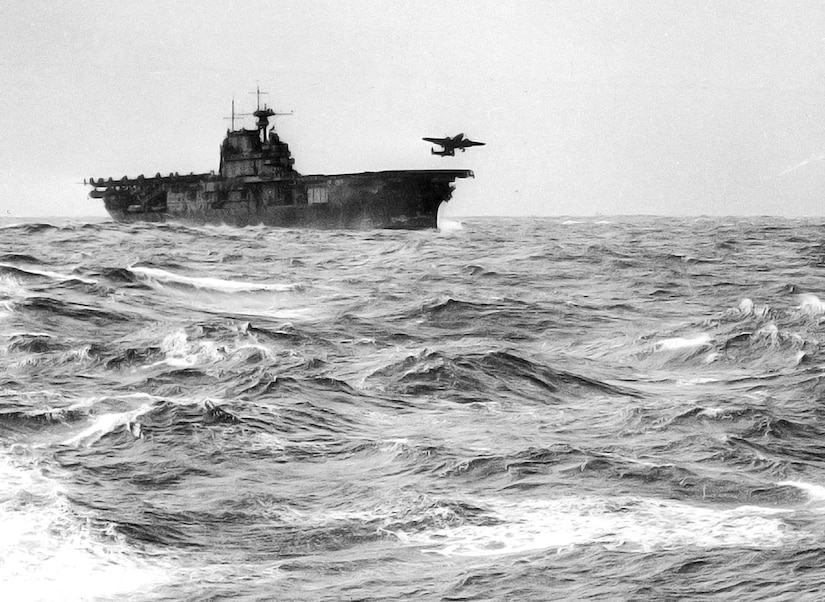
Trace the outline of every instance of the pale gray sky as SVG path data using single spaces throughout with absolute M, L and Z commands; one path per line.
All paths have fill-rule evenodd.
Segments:
M 818 1 L 617 1 L 313 2 L 60 2 L 4 0 L 0 7 L 0 134 L 0 211 L 5 215 L 106 215 L 98 203 L 87 198 L 82 178 L 215 170 L 233 94 L 241 111 L 254 109 L 256 84 L 271 94 L 265 100 L 276 109 L 295 112 L 276 121 L 303 174 L 410 168 L 471 168 L 477 179 L 459 182 L 448 215 L 737 214 L 822 215 L 825 192 L 825 3 Z M 433 157 L 422 137 L 460 133 L 488 144 L 452 158 Z

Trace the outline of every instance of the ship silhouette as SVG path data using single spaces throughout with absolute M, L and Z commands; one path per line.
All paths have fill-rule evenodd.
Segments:
M 253 115 L 256 119 L 256 129 L 235 129 L 234 100 L 232 122 L 220 147 L 219 173 L 157 175 L 153 177 L 91 178 L 88 182 L 92 187 L 89 197 L 102 200 L 108 213 L 118 222 L 160 222 L 169 220 L 196 224 L 261 225 L 284 227 L 338 229 L 420 229 L 437 227 L 437 215 L 440 204 L 451 199 L 455 179 L 473 177 L 471 170 L 405 170 L 334 174 L 303 175 L 296 171 L 289 148 L 269 123 L 270 118 L 280 114 L 260 102 L 259 90 L 257 108 Z

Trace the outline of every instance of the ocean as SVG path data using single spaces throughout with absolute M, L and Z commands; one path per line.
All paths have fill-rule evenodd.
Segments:
M 600 217 L 475 219 L 444 223 L 441 230 L 356 232 L 118 224 L 99 220 L 3 221 L 0 234 L 0 598 L 11 601 L 350 600 L 819 600 L 825 596 L 825 225 L 822 219 Z

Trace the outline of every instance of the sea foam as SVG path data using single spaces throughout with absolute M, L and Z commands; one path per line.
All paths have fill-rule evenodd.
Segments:
M 103 527 L 93 527 L 89 517 L 78 512 L 67 499 L 64 487 L 48 475 L 40 463 L 18 444 L 13 450 L 0 451 L 0 525 L 0 578 L 3 599 L 18 602 L 56 600 L 67 601 L 114 598 L 142 591 L 168 581 L 167 571 L 158 566 L 151 566 L 137 558 L 125 544 L 106 534 Z
M 206 289 L 218 292 L 232 293 L 237 292 L 268 291 L 288 291 L 294 289 L 294 285 L 243 282 L 207 277 L 195 277 L 185 276 L 157 268 L 137 266 L 128 268 L 132 273 L 150 283 L 183 285 L 199 289 Z
M 490 509 L 490 524 L 449 527 L 415 534 L 397 533 L 400 539 L 408 544 L 420 546 L 426 551 L 451 556 L 482 556 L 568 549 L 572 547 L 594 545 L 640 551 L 686 547 L 703 548 L 743 546 L 765 548 L 781 546 L 791 537 L 784 522 L 776 516 L 789 511 L 748 506 L 729 509 L 722 509 L 694 506 L 670 500 L 626 498 L 571 497 L 548 500 L 528 500 L 517 502 L 492 500 L 482 504 Z
M 139 408 L 132 410 L 123 412 L 103 414 L 90 426 L 64 442 L 64 445 L 75 446 L 82 446 L 87 447 L 95 443 L 108 434 L 115 431 L 119 428 L 124 427 L 129 428 L 133 435 L 139 436 L 140 432 L 140 426 L 135 424 L 136 418 L 150 411 L 153 407 L 148 404 L 143 404 Z
M 820 315 L 825 313 L 825 303 L 815 295 L 811 294 L 800 294 L 799 299 L 800 305 L 796 308 L 803 313 L 814 315 Z
M 702 333 L 689 337 L 677 337 L 660 340 L 654 345 L 654 349 L 658 351 L 675 351 L 696 348 L 706 346 L 710 343 L 712 339 L 710 335 L 706 333 Z

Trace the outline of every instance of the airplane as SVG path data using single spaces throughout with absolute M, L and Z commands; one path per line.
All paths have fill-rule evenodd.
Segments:
M 459 149 L 464 153 L 468 147 L 486 145 L 482 142 L 476 142 L 464 137 L 463 132 L 453 137 L 437 138 L 424 137 L 423 140 L 442 146 L 442 150 L 438 151 L 431 149 L 431 154 L 443 156 L 455 156 L 455 149 Z

